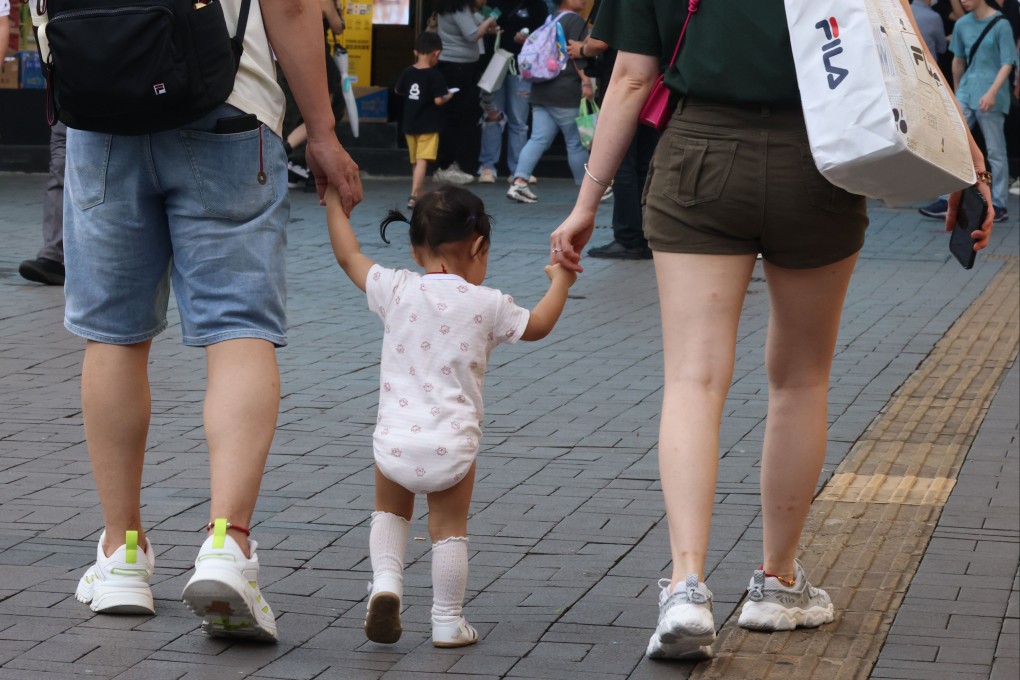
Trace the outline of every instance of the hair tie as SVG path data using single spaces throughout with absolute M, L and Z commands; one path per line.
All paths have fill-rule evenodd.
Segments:
M 403 221 L 403 222 L 409 225 L 411 225 L 411 220 L 406 218 L 405 218 L 401 220 Z

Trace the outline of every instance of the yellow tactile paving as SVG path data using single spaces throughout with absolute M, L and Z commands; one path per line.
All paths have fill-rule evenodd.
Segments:
M 976 302 L 957 320 L 853 448 L 813 504 L 804 533 L 801 559 L 812 581 L 826 588 L 835 603 L 837 619 L 817 630 L 766 634 L 746 631 L 736 626 L 736 612 L 720 632 L 716 659 L 698 665 L 691 677 L 701 680 L 718 679 L 793 680 L 797 679 L 862 680 L 868 678 L 891 623 L 921 559 L 960 468 L 1004 372 L 1016 356 L 1020 339 L 1020 305 L 1016 292 L 1020 283 L 1020 259 L 1011 256 Z

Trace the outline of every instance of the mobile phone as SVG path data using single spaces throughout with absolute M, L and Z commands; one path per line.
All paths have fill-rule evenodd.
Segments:
M 963 190 L 956 223 L 953 227 L 950 238 L 950 252 L 960 263 L 964 268 L 969 270 L 974 266 L 976 254 L 973 248 L 975 242 L 971 235 L 973 231 L 980 229 L 986 217 L 988 208 L 986 200 L 977 189 L 976 184 Z
M 460 91 L 460 88 L 456 87 L 452 87 L 448 88 L 448 93 L 454 94 Z
M 250 113 L 233 116 L 218 119 L 215 124 L 214 133 L 219 134 L 230 134 L 250 131 L 258 129 L 261 124 L 255 115 Z

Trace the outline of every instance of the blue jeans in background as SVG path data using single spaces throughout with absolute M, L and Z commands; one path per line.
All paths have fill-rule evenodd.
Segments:
M 1005 123 L 1006 115 L 1000 112 L 993 111 L 985 112 L 971 108 L 961 102 L 960 105 L 969 128 L 973 128 L 976 122 L 984 137 L 987 154 L 988 168 L 992 174 L 992 182 L 991 191 L 993 205 L 1003 209 L 1007 206 L 1009 179 L 1005 130 Z M 948 195 L 942 195 L 941 199 L 948 200 Z
M 580 185 L 584 176 L 584 165 L 588 159 L 588 151 L 582 146 L 576 123 L 578 112 L 576 107 L 552 107 L 537 105 L 532 107 L 532 134 L 521 152 L 516 170 L 512 175 L 526 180 L 532 175 L 537 164 L 546 150 L 550 147 L 558 132 L 562 133 L 565 140 L 569 164 L 576 184 Z
M 501 87 L 488 96 L 489 105 L 501 111 L 504 115 L 500 120 L 490 121 L 483 119 L 482 128 L 481 151 L 479 160 L 480 170 L 488 168 L 494 171 L 501 154 L 503 129 L 507 128 L 507 162 L 511 175 L 515 172 L 520 154 L 528 139 L 527 121 L 531 88 L 531 83 L 522 80 L 516 75 L 508 73 Z

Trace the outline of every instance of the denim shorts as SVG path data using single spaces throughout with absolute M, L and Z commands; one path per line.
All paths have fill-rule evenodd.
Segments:
M 286 226 L 289 218 L 286 159 L 281 139 L 267 128 L 220 135 L 213 132 L 216 121 L 242 112 L 225 104 L 207 116 L 178 130 L 130 137 L 68 129 L 64 226 L 66 282 L 65 326 L 79 337 L 110 344 L 136 344 L 152 338 L 165 329 L 171 281 L 181 318 L 183 343 L 203 347 L 233 338 L 259 338 L 279 346 L 286 345 L 285 284 Z
M 657 147 L 648 174 L 644 194 L 644 232 L 652 251 L 728 255 L 761 253 L 764 260 L 781 267 L 795 269 L 816 268 L 837 262 L 856 253 L 863 245 L 868 221 L 866 199 L 834 186 L 818 172 L 811 154 L 800 105 L 739 105 L 682 99 Z

